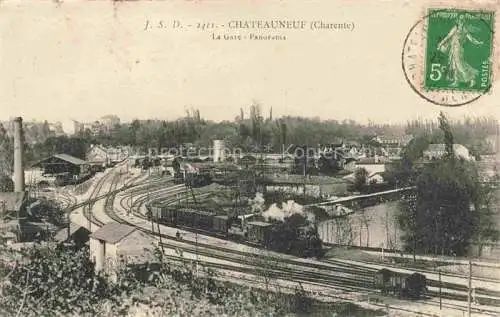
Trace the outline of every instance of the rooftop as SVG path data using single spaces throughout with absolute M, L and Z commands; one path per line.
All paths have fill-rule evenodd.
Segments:
M 246 224 L 250 225 L 262 227 L 272 226 L 274 224 L 260 221 L 251 221 L 253 222 L 249 222 Z
M 41 166 L 43 162 L 44 163 L 49 161 L 54 158 L 67 162 L 74 165 L 82 165 L 87 164 L 87 162 L 81 159 L 72 156 L 67 154 L 54 154 L 54 155 L 39 161 L 32 165 L 35 166 Z
M 87 163 L 83 160 L 72 156 L 67 154 L 54 154 L 53 157 L 66 161 L 75 165 L 82 165 Z
M 90 235 L 90 237 L 95 239 L 102 240 L 108 243 L 113 244 L 117 243 L 130 234 L 135 230 L 135 228 L 127 225 L 116 223 L 108 223 Z
M 287 175 L 282 175 L 274 177 L 275 176 L 268 176 L 269 183 L 273 183 L 278 184 L 282 183 L 293 184 L 297 183 L 298 184 L 318 185 L 345 183 L 345 181 L 340 178 L 332 177 L 328 176 L 308 175 L 305 180 L 303 175 L 289 174 Z
M 358 164 L 362 165 L 365 164 L 383 164 L 391 162 L 391 161 L 392 160 L 387 157 L 383 156 L 379 156 L 377 157 L 364 157 L 358 158 L 357 163 Z
M 446 150 L 446 145 L 444 144 L 429 144 L 427 151 L 437 152 L 441 152 Z M 463 145 L 459 144 L 453 144 L 454 151 L 455 150 L 459 148 L 465 148 Z
M 68 238 L 68 229 L 66 228 L 59 230 L 54 237 L 54 240 L 58 242 L 63 242 L 67 240 Z M 88 231 L 86 228 L 74 223 L 70 223 L 70 227 L 69 232 L 70 236 L 71 236 L 76 232 L 82 228 Z

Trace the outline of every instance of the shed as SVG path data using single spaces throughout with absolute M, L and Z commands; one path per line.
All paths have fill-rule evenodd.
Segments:
M 89 236 L 91 232 L 86 228 L 74 223 L 70 223 L 69 228 L 65 228 L 58 231 L 54 237 L 54 241 L 60 244 L 64 242 L 72 241 L 78 246 L 82 246 L 89 241 Z
M 89 172 L 89 164 L 85 161 L 67 154 L 55 154 L 32 165 L 34 167 L 38 167 L 43 169 L 45 174 L 59 174 L 68 173 L 72 175 L 83 175 Z
M 19 242 L 22 236 L 22 227 L 19 219 L 25 216 L 25 204 L 27 196 L 25 192 L 0 192 L 0 238 L 8 243 Z
M 148 262 L 150 263 L 156 261 L 153 252 L 154 241 L 145 233 L 127 225 L 116 223 L 108 223 L 90 235 L 90 253 L 91 259 L 95 264 L 95 269 L 98 271 L 102 270 L 114 276 L 118 268 L 123 265 L 140 265 Z

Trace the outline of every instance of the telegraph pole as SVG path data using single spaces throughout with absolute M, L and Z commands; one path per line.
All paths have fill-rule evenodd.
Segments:
M 469 258 L 469 269 L 468 286 L 468 317 L 471 317 L 471 297 L 472 279 L 472 262 Z
M 130 194 L 130 202 L 129 209 L 129 213 L 130 215 L 133 211 L 133 207 L 132 209 L 133 205 L 133 192 L 131 189 Z
M 304 179 L 303 190 L 304 200 L 306 197 L 306 192 L 307 174 L 307 169 L 308 161 L 307 163 L 308 155 L 308 150 L 307 146 L 304 146 L 304 154 L 303 152 L 304 158 L 304 166 L 303 173 Z
M 157 219 L 157 226 L 159 238 L 159 241 L 162 252 L 162 260 L 163 258 L 164 252 L 162 239 L 162 235 L 161 233 L 159 221 Z
M 70 223 L 71 225 L 70 216 L 70 212 L 71 211 L 67 210 L 66 211 L 68 226 L 67 230 L 68 240 L 70 239 L 70 234 L 71 236 L 70 229 Z
M 442 288 L 441 275 L 441 271 L 439 267 L 439 273 L 438 271 L 439 277 L 439 301 L 440 311 L 442 308 Z

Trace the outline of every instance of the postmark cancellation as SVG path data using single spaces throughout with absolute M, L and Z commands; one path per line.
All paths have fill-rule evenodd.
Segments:
M 402 53 L 402 66 L 405 77 L 412 89 L 424 99 L 434 104 L 446 106 L 458 106 L 471 103 L 490 91 L 494 80 L 495 54 L 495 10 L 486 8 L 440 7 L 427 8 L 421 19 L 414 24 L 405 38 Z

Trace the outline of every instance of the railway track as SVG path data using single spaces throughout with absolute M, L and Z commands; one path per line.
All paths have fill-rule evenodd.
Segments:
M 438 274 L 438 271 L 419 269 L 408 268 L 404 268 L 383 264 L 384 267 L 389 267 L 393 268 L 398 269 L 412 270 L 421 273 L 427 273 Z M 458 274 L 448 273 L 441 273 L 441 276 L 445 277 L 449 277 L 464 278 L 468 276 Z M 184 230 L 191 231 L 197 231 L 197 233 L 211 235 L 207 233 L 209 233 L 202 230 L 196 230 L 192 228 L 187 228 L 180 226 L 179 228 Z M 492 279 L 480 278 L 473 278 L 473 281 L 478 282 L 491 282 Z M 382 264 L 368 261 L 358 261 L 357 259 L 356 263 L 357 262 L 364 264 L 372 265 L 376 265 L 380 266 Z M 167 203 L 170 202 L 177 202 L 179 199 L 173 198 L 168 199 L 163 198 L 163 201 Z M 431 286 L 439 287 L 438 281 L 431 281 Z M 142 218 L 142 220 L 149 220 L 140 214 L 136 214 L 137 217 Z M 219 250 L 225 250 L 225 248 L 211 246 L 209 247 L 215 248 Z M 500 296 L 500 292 L 498 292 L 494 295 Z M 125 205 L 121 202 L 122 208 Z M 482 290 L 477 293 L 482 294 Z M 446 284 L 442 284 L 442 286 L 446 286 Z M 328 259 L 323 261 L 328 262 Z M 492 280 L 495 281 L 500 281 L 494 279 Z
M 326 265 L 333 262 L 322 264 L 302 263 L 298 264 L 295 260 L 280 258 L 278 260 L 286 265 L 296 266 L 294 270 L 287 269 L 282 267 L 274 273 L 276 278 L 286 279 L 290 281 L 295 281 L 299 280 L 314 285 L 343 290 L 347 292 L 363 292 L 374 295 L 379 293 L 373 291 L 373 285 L 366 282 L 366 278 L 376 271 L 362 266 L 355 268 L 351 265 L 337 261 L 334 267 Z M 204 257 L 233 263 L 224 265 L 205 261 L 208 266 L 250 274 L 262 274 L 255 267 L 255 258 L 256 254 L 224 248 L 206 244 L 202 244 L 187 240 L 180 241 L 188 246 L 181 246 L 166 242 L 161 243 L 163 247 L 179 249 L 191 253 L 196 252 Z M 455 283 L 441 284 L 445 292 L 440 292 L 443 299 L 462 301 L 466 300 L 467 295 L 460 294 L 467 289 Z M 119 217 L 110 207 L 106 211 L 112 219 L 118 222 L 133 226 L 146 233 L 172 241 L 177 240 L 169 236 L 137 225 Z M 481 298 L 481 303 L 500 306 L 500 301 L 497 299 L 491 300 L 487 298 Z M 443 305 L 453 309 L 464 310 L 466 306 L 450 304 Z M 440 304 L 437 299 L 427 299 L 426 304 L 435 306 Z M 476 309 L 476 312 L 488 313 L 497 316 L 499 312 Z M 484 292 L 482 295 L 499 296 L 499 293 Z M 178 200 L 177 198 L 170 198 L 163 197 L 163 200 L 174 202 Z M 315 273 L 308 272 L 312 268 L 323 270 Z M 436 287 L 436 281 L 430 280 L 430 287 Z M 433 296 L 438 295 L 436 291 L 431 291 L 428 295 Z M 159 195 L 168 193 L 168 190 L 158 194 Z M 123 208 L 123 197 L 120 204 Z M 446 292 L 447 288 L 452 292 Z M 234 263 L 240 264 L 235 267 Z M 262 254 L 257 256 L 264 257 Z
M 268 268 L 256 267 L 254 258 L 243 259 L 233 258 L 230 260 L 225 256 L 218 256 L 212 253 L 180 247 L 169 243 L 162 243 L 165 247 L 172 248 L 193 254 L 198 251 L 198 256 L 213 258 L 233 263 L 231 264 L 219 263 L 204 260 L 188 259 L 192 262 L 197 262 L 204 267 L 217 269 L 251 275 L 257 278 L 261 276 L 267 276 L 270 278 L 290 282 L 294 282 L 321 287 L 322 290 L 320 295 L 327 298 L 353 300 L 352 295 L 351 297 L 335 294 L 335 291 L 342 291 L 346 293 L 356 293 L 359 301 L 360 294 L 372 296 L 378 299 L 381 295 L 378 291 L 374 291 L 372 281 L 374 270 L 373 272 L 362 270 L 357 272 L 348 266 L 344 267 L 347 271 L 352 270 L 344 275 L 339 270 L 340 275 L 336 275 L 303 271 L 298 268 L 288 267 L 277 267 L 273 269 Z M 436 299 L 436 292 L 429 292 L 424 301 L 417 301 L 420 303 L 431 306 L 435 308 L 439 307 L 439 300 Z M 445 302 L 441 304 L 443 308 L 448 308 L 465 312 L 468 308 L 464 305 L 458 305 Z M 498 311 L 485 309 L 473 308 L 471 312 L 480 313 L 491 316 L 498 316 Z M 466 297 L 459 299 L 456 296 L 443 294 L 442 299 L 455 300 L 466 300 Z M 178 256 L 166 256 L 170 260 L 179 260 Z M 255 278 L 245 278 L 240 276 L 238 279 L 252 280 L 255 281 Z M 375 303 L 375 305 L 386 308 L 387 304 L 379 304 Z M 416 313 L 427 315 L 425 313 L 409 310 L 406 311 Z M 397 299 L 390 297 L 385 298 L 391 302 Z M 401 310 L 401 307 L 388 306 L 395 309 Z M 352 276 L 361 277 L 362 279 L 347 277 Z M 317 292 L 312 291 L 310 292 L 317 295 Z M 408 302 L 401 301 L 402 305 Z M 482 304 L 486 304 L 483 299 Z M 435 315 L 428 314 L 430 317 Z M 280 285 L 280 288 L 286 286 Z
M 185 194 L 186 191 L 183 185 L 177 185 L 165 188 L 164 186 L 153 186 L 150 188 L 145 188 L 139 192 L 135 192 L 136 196 L 134 197 L 130 191 L 125 192 L 123 197 L 120 200 L 120 206 L 126 210 L 129 210 L 135 213 L 140 213 L 140 209 L 144 203 L 150 201 L 154 201 L 165 196 L 167 194 L 174 194 L 176 195 Z M 132 203 L 132 197 L 135 199 Z
M 100 197 L 101 191 L 103 189 L 104 185 L 112 176 L 112 169 L 100 179 L 97 181 L 96 185 L 92 190 L 88 200 L 87 204 L 83 205 L 83 216 L 87 219 L 89 223 L 89 227 L 92 225 L 96 225 L 100 227 L 105 224 L 102 222 L 93 215 L 92 211 L 93 205 L 99 200 L 96 198 Z M 113 168 L 114 169 L 117 167 Z
M 221 275 L 211 276 L 211 278 L 238 285 L 235 281 L 236 280 L 243 282 L 247 285 L 249 285 L 268 291 L 273 289 L 290 294 L 294 294 L 298 289 L 297 285 L 281 285 L 277 286 L 272 283 L 263 281 L 253 276 L 239 274 L 237 275 L 231 274 L 234 273 L 231 266 L 220 264 L 213 264 L 210 268 L 213 268 L 224 273 L 221 277 Z M 331 299 L 355 302 L 359 302 L 361 299 L 357 296 L 348 296 L 341 294 L 318 292 L 307 292 L 307 295 L 316 297 L 320 295 L 320 299 Z M 413 310 L 398 306 L 399 307 L 390 306 L 377 302 L 375 299 L 371 301 L 370 305 L 386 310 L 388 308 L 402 312 L 407 312 L 421 316 L 436 317 L 435 313 L 427 313 Z M 169 262 L 169 264 L 182 268 L 185 264 L 186 259 L 182 259 L 177 256 L 164 255 L 164 256 Z M 325 301 L 324 305 L 329 305 L 329 303 Z

